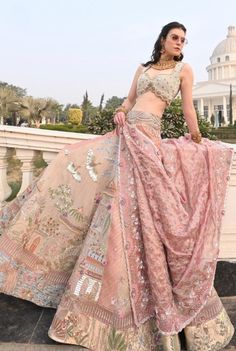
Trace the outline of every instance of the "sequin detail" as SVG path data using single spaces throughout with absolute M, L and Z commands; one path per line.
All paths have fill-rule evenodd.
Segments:
M 94 165 L 95 167 L 94 160 L 94 153 L 92 149 L 89 149 L 87 154 L 86 167 L 88 171 L 89 175 L 94 182 L 97 182 L 97 173 L 95 171 Z
M 80 182 L 81 180 L 81 176 L 75 166 L 73 162 L 70 162 L 67 167 L 67 169 L 72 175 L 74 179 Z

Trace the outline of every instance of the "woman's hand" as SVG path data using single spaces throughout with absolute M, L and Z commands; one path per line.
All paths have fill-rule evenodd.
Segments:
M 125 113 L 120 111 L 121 112 L 117 112 L 114 116 L 114 122 L 116 125 L 116 133 L 117 135 L 122 134 L 122 128 L 124 127 L 125 123 L 126 117 Z
M 201 131 L 197 131 L 193 133 L 191 133 L 191 139 L 196 143 L 201 143 L 202 137 L 201 133 L 199 132 Z

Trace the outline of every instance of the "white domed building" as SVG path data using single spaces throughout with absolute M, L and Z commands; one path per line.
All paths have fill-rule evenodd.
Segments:
M 230 85 L 232 88 L 232 124 L 236 119 L 236 30 L 234 26 L 229 26 L 227 38 L 220 42 L 214 50 L 210 59 L 211 64 L 206 67 L 208 74 L 208 81 L 198 82 L 193 88 L 193 99 L 195 107 L 209 122 L 213 113 L 215 119 L 215 126 L 218 127 L 221 120 L 225 121 L 225 125 L 228 125 L 230 121 Z

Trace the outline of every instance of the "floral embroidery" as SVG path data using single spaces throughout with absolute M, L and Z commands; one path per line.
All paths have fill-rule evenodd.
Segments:
M 52 199 L 56 201 L 55 204 L 56 207 L 61 214 L 66 217 L 70 215 L 78 221 L 82 221 L 87 222 L 88 220 L 87 216 L 84 214 L 84 210 L 83 207 L 74 208 L 73 205 L 73 201 L 71 196 L 72 194 L 71 188 L 67 185 L 62 184 L 57 187 L 58 188 L 52 189 L 54 188 L 49 188 L 49 193 Z
M 110 332 L 109 336 L 108 334 L 108 344 L 105 349 L 107 351 L 126 351 L 127 349 L 127 344 L 125 343 L 125 339 L 123 338 L 122 333 L 118 333 L 115 329 L 113 329 Z
M 196 326 L 186 327 L 185 330 L 185 335 L 187 343 L 187 351 L 217 351 L 222 349 L 228 344 L 234 333 L 234 329 L 224 308 L 223 311 L 214 319 L 202 324 Z
M 49 193 L 52 199 L 55 199 L 56 201 L 55 205 L 59 212 L 63 214 L 63 215 L 67 215 L 69 210 L 73 204 L 73 201 L 71 197 L 71 189 L 68 185 L 60 184 L 57 189 L 49 188 Z

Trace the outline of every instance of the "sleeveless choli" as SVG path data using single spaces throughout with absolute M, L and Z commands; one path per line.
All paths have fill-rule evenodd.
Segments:
M 171 101 L 175 98 L 179 91 L 180 81 L 179 74 L 185 63 L 182 62 L 178 62 L 173 70 L 169 73 L 157 73 L 154 77 L 150 77 L 148 73 L 150 66 L 141 73 L 138 79 L 137 84 L 137 96 L 141 95 L 148 91 L 152 92 L 158 97 L 159 97 L 167 103 L 167 105 L 170 105 Z
M 123 131 L 118 137 L 114 131 L 93 139 L 66 146 L 33 184 L 21 195 L 4 207 L 0 213 L 0 290 L 5 293 L 31 301 L 41 306 L 57 308 L 54 318 L 49 330 L 49 336 L 58 342 L 81 345 L 93 351 L 121 350 L 140 351 L 164 350 L 160 336 L 176 334 L 184 329 L 190 350 L 220 350 L 231 340 L 233 327 L 213 286 L 216 265 L 219 249 L 219 238 L 226 191 L 232 159 L 233 149 L 219 141 L 211 141 L 204 138 L 201 144 L 194 143 L 188 135 L 175 139 L 161 139 L 161 119 L 148 112 L 130 110 Z

